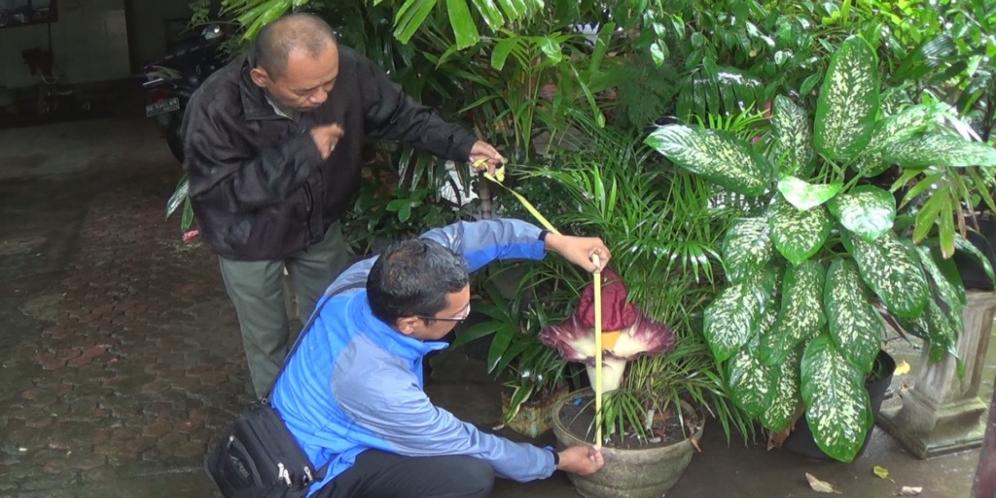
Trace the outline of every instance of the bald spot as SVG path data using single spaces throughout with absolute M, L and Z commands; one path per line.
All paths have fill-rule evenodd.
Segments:
M 279 79 L 284 73 L 291 53 L 299 51 L 306 53 L 310 58 L 316 58 L 327 49 L 336 43 L 335 38 L 330 26 L 322 19 L 311 14 L 298 13 L 285 16 L 269 24 L 262 29 L 256 41 L 256 51 L 257 65 L 266 71 L 271 79 Z

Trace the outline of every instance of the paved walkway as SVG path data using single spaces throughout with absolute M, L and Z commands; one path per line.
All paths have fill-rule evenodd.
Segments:
M 199 464 L 208 440 L 247 404 L 245 368 L 234 313 L 222 289 L 215 258 L 205 247 L 180 243 L 176 219 L 163 222 L 163 206 L 180 173 L 161 139 L 143 121 L 105 120 L 50 127 L 0 131 L 0 229 L 0 497 L 198 497 L 215 495 Z M 926 461 L 915 460 L 878 429 L 866 454 L 850 465 L 806 461 L 785 452 L 767 452 L 760 446 L 727 445 L 717 427 L 709 427 L 700 453 L 670 496 L 681 498 L 822 496 L 809 491 L 802 476 L 809 471 L 854 497 L 892 496 L 898 485 L 925 486 L 923 497 L 961 498 L 968 494 L 979 451 L 970 451 Z M 466 419 L 488 428 L 498 420 L 498 386 L 483 375 L 484 366 L 457 353 L 439 358 L 429 390 L 434 400 Z M 562 474 L 550 480 L 523 485 L 500 481 L 496 497 L 571 497 L 574 490 Z M 896 484 L 872 476 L 872 465 L 889 467 Z

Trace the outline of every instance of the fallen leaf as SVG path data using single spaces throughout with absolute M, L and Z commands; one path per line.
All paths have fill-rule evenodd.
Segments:
M 697 438 L 692 437 L 687 439 L 689 440 L 689 441 L 692 445 L 697 451 L 697 452 L 702 453 L 702 450 L 700 446 Z
M 903 486 L 900 491 L 897 495 L 900 496 L 915 496 L 921 494 L 923 490 L 922 486 L 913 487 L 909 486 Z
M 894 375 L 903 375 L 908 374 L 911 370 L 910 364 L 906 361 L 902 359 L 896 367 L 894 371 Z
M 815 492 L 823 493 L 842 494 L 841 492 L 833 488 L 833 486 L 829 483 L 821 480 L 815 477 L 809 473 L 804 473 L 810 486 Z
M 882 479 L 886 479 L 892 481 L 889 470 L 883 467 L 875 465 L 872 470 L 874 474 L 878 477 Z

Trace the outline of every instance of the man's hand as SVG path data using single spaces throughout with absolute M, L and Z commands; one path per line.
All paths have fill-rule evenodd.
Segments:
M 600 450 L 593 447 L 585 446 L 574 446 L 559 452 L 559 462 L 558 469 L 575 474 L 583 476 L 593 474 L 603 467 L 604 460 Z
M 546 235 L 545 242 L 546 248 L 560 255 L 569 261 L 591 272 L 605 268 L 611 258 L 611 253 L 600 238 L 594 237 L 578 237 L 561 235 L 550 232 Z M 599 258 L 599 265 L 597 269 L 591 257 L 597 254 Z
M 505 162 L 505 158 L 492 146 L 486 142 L 478 140 L 472 147 L 468 160 L 471 164 L 476 166 L 482 162 L 486 168 L 488 173 L 493 175 L 497 167 Z
M 338 141 L 344 133 L 342 127 L 337 124 L 332 124 L 315 127 L 310 130 L 313 139 L 322 159 L 328 159 Z

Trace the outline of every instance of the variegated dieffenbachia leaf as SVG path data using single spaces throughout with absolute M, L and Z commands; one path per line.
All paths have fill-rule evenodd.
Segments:
M 918 246 L 914 248 L 924 269 L 929 277 L 936 295 L 944 304 L 950 319 L 956 330 L 961 330 L 963 326 L 962 312 L 966 303 L 965 289 L 955 287 L 942 272 L 931 252 L 930 248 L 923 246 Z
M 795 420 L 797 412 L 802 401 L 800 394 L 800 375 L 799 371 L 800 357 L 798 350 L 793 350 L 780 365 L 770 367 L 774 377 L 773 393 L 771 402 L 760 419 L 763 426 L 771 432 L 782 432 Z
M 806 211 L 797 209 L 783 199 L 778 199 L 768 208 L 767 215 L 769 227 L 769 235 L 775 247 L 783 257 L 796 266 L 818 252 L 823 246 L 831 231 L 831 221 L 825 209 L 821 205 Z
M 776 365 L 782 362 L 800 343 L 819 334 L 825 322 L 822 299 L 824 288 L 825 270 L 822 264 L 816 261 L 807 261 L 799 265 L 788 269 L 784 278 L 781 305 L 777 318 L 769 333 L 762 335 L 759 356 L 765 364 Z
M 727 278 L 731 283 L 736 283 L 756 273 L 770 262 L 774 254 L 774 249 L 769 238 L 767 221 L 763 218 L 756 217 L 737 220 L 726 233 L 721 249 Z
M 775 379 L 771 368 L 761 362 L 757 355 L 758 336 L 755 336 L 746 346 L 742 348 L 729 360 L 729 384 L 732 400 L 753 418 L 760 418 L 770 404 L 775 391 L 774 387 Z M 769 310 L 758 319 L 762 322 L 766 321 L 765 316 L 773 316 L 774 312 Z
M 903 243 L 892 232 L 888 232 L 871 243 L 857 237 L 850 238 L 850 250 L 858 266 L 862 278 L 881 300 L 890 312 L 898 317 L 911 318 L 921 315 L 927 304 L 929 290 L 925 275 L 917 259 Z
M 727 360 L 750 340 L 757 331 L 759 317 L 770 304 L 772 292 L 770 279 L 756 277 L 732 284 L 725 289 L 705 308 L 703 333 L 716 360 L 720 362 Z
M 887 148 L 894 143 L 908 139 L 928 129 L 947 108 L 947 104 L 926 104 L 909 106 L 899 112 L 879 121 L 872 136 L 859 161 L 854 165 L 856 170 L 866 176 L 871 177 L 879 175 L 893 163 L 892 159 L 884 155 Z
M 892 229 L 896 215 L 896 203 L 893 194 L 880 188 L 870 185 L 861 185 L 831 199 L 827 206 L 831 214 L 849 231 L 866 240 L 871 241 Z
M 856 157 L 868 143 L 875 125 L 875 116 L 879 106 L 879 79 L 874 51 L 864 39 L 853 36 L 844 41 L 832 57 L 817 101 L 814 129 L 814 148 L 825 156 L 839 162 L 846 162 Z
M 809 210 L 826 202 L 831 199 L 839 193 L 843 186 L 842 182 L 836 182 L 829 184 L 811 184 L 803 180 L 793 176 L 787 176 L 778 181 L 777 188 L 785 200 L 801 211 Z
M 880 349 L 885 330 L 882 319 L 870 303 L 857 268 L 852 262 L 838 258 L 832 262 L 827 273 L 825 290 L 823 298 L 830 336 L 840 352 L 863 373 L 869 372 Z
M 996 166 L 996 149 L 982 142 L 969 141 L 949 132 L 938 131 L 921 134 L 905 140 L 893 143 L 886 148 L 885 155 L 893 162 L 902 166 L 912 168 L 933 166 L 952 167 L 979 166 Z
M 874 421 L 868 392 L 864 385 L 864 374 L 844 358 L 828 335 L 824 334 L 810 341 L 803 354 L 800 371 L 802 397 L 806 407 L 806 420 L 818 446 L 828 456 L 843 462 L 851 462 L 864 444 L 864 440 Z
M 807 177 L 812 173 L 815 153 L 812 148 L 812 134 L 810 130 L 810 121 L 804 109 L 793 102 L 787 97 L 779 95 L 775 97 L 771 122 L 774 132 L 773 157 L 779 165 L 779 175 L 789 175 Z
M 928 327 L 929 355 L 930 360 L 934 362 L 943 360 L 947 353 L 957 357 L 957 342 L 960 328 L 952 320 L 950 314 L 944 311 L 935 299 L 930 299 L 925 313 L 925 317 Z
M 771 176 L 771 168 L 764 157 L 754 152 L 746 142 L 726 132 L 682 125 L 667 125 L 659 128 L 648 136 L 645 142 L 675 164 L 735 192 L 750 196 L 761 195 L 767 190 Z

